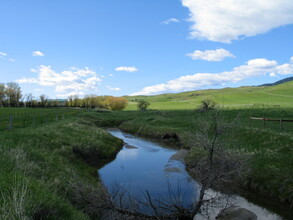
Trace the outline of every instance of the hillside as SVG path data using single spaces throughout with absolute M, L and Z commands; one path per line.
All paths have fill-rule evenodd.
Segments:
M 129 104 L 126 110 L 135 110 L 136 106 L 137 100 L 144 99 L 151 102 L 150 109 L 171 110 L 182 109 L 193 109 L 197 108 L 202 100 L 207 99 L 211 99 L 217 102 L 219 106 L 224 107 L 228 107 L 243 108 L 251 106 L 259 106 L 282 107 L 293 107 L 293 80 L 288 82 L 273 86 L 263 86 L 259 87 L 253 86 L 233 88 L 213 89 L 205 90 L 201 90 L 179 93 L 169 94 L 165 94 L 150 96 L 131 96 L 125 97 L 129 100 Z
M 287 78 L 280 80 L 274 83 L 268 83 L 261 85 L 258 86 L 273 86 L 288 82 L 293 81 L 293 77 L 287 77 Z

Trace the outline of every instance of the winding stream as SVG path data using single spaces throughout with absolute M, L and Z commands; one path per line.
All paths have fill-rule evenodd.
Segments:
M 161 201 L 167 202 L 188 207 L 196 200 L 198 193 L 198 185 L 189 175 L 185 170 L 185 166 L 182 160 L 182 157 L 178 156 L 178 149 L 174 149 L 169 147 L 128 134 L 116 129 L 108 130 L 112 135 L 121 139 L 126 143 L 122 150 L 117 154 L 116 159 L 99 169 L 98 173 L 103 183 L 111 194 L 117 193 L 118 189 L 127 192 L 138 200 L 144 201 L 146 198 L 146 190 L 153 200 L 159 199 Z M 282 220 L 283 218 L 259 206 L 249 202 L 241 196 L 235 196 L 233 203 L 250 210 L 256 214 L 260 220 Z M 217 214 L 223 207 L 217 207 L 209 212 L 209 218 L 196 215 L 196 219 L 214 219 Z M 150 208 L 145 207 L 141 207 L 141 211 L 147 213 L 151 212 Z

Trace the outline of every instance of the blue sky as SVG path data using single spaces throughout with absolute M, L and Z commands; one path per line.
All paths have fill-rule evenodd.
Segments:
M 0 0 L 0 74 L 2 83 L 14 81 L 19 83 L 24 94 L 33 93 L 36 97 L 44 93 L 51 97 L 64 97 L 75 94 L 83 95 L 90 94 L 119 96 L 124 95 L 147 95 L 212 88 L 233 87 L 248 85 L 256 85 L 279 80 L 291 76 L 293 72 L 293 0 L 241 0 L 237 1 L 223 0 L 73 0 L 41 0 Z

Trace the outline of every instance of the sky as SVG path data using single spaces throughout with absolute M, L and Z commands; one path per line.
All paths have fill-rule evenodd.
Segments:
M 293 75 L 293 0 L 141 0 L 0 0 L 0 83 L 18 82 L 24 94 L 32 93 L 36 97 L 44 93 L 51 98 L 66 98 L 70 95 L 84 96 L 88 94 L 121 96 L 126 95 L 150 95 L 216 88 L 247 86 L 273 82 Z

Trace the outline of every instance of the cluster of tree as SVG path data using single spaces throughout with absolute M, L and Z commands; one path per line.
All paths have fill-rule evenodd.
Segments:
M 24 101 L 24 106 L 27 107 L 33 107 L 31 108 L 38 107 L 65 107 L 66 105 L 67 100 L 51 99 L 49 99 L 49 97 L 43 94 L 38 97 L 34 97 L 30 92 L 29 94 L 25 95 L 23 99 Z
M 13 82 L 10 82 L 6 84 L 0 84 L 0 106 L 9 107 L 17 107 L 22 105 L 21 101 L 22 97 L 21 89 L 20 88 L 18 84 Z
M 79 98 L 78 94 L 73 96 L 69 96 L 68 98 L 67 105 L 69 107 L 73 107 L 92 108 L 102 108 L 114 110 L 120 110 L 124 109 L 127 105 L 128 102 L 127 102 L 126 98 L 122 97 L 105 96 L 87 95 L 83 98 Z
M 49 97 L 43 94 L 38 97 L 34 97 L 32 93 L 24 95 L 22 94 L 20 86 L 14 82 L 10 82 L 5 84 L 0 84 L 0 107 L 62 107 L 70 107 L 93 108 L 102 108 L 114 110 L 121 110 L 125 108 L 127 104 L 127 100 L 123 97 L 104 96 L 88 95 L 80 99 L 78 95 L 73 96 L 69 96 L 68 99 L 63 100 L 53 99 L 49 99 Z

